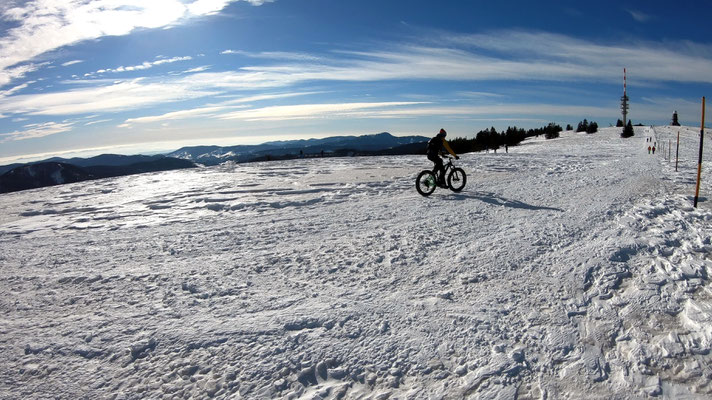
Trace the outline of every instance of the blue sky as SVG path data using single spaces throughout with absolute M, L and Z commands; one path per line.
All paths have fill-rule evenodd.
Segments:
M 684 125 L 699 126 L 701 97 L 712 94 L 711 8 L 696 1 L 609 1 L 587 2 L 569 1 L 279 0 L 4 0 L 0 5 L 0 164 L 56 156 L 91 155 L 109 152 L 131 154 L 173 150 L 188 144 L 247 144 L 284 139 L 391 132 L 396 135 L 430 135 L 445 127 L 451 136 L 471 136 L 483 128 L 536 127 L 552 122 L 575 125 L 585 117 L 607 127 L 618 119 L 623 67 L 627 67 L 630 116 L 634 123 L 667 124 L 676 109 Z

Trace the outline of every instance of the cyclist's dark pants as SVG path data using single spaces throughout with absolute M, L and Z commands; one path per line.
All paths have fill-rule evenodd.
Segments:
M 441 158 L 436 154 L 429 154 L 428 153 L 427 158 L 435 164 L 434 169 L 435 174 L 437 179 L 440 180 L 444 179 L 443 175 L 444 173 L 443 159 Z

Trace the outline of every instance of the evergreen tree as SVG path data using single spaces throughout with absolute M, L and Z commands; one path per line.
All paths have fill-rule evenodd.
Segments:
M 490 140 L 490 131 L 486 129 L 477 133 L 476 137 L 476 141 L 481 150 L 487 148 L 488 145 Z
M 488 148 L 496 151 L 500 146 L 500 135 L 493 126 L 492 128 L 491 126 L 488 144 Z
M 559 133 L 563 130 L 560 126 L 554 123 L 549 123 L 544 129 L 545 138 L 548 139 L 558 138 L 559 137 Z
M 588 124 L 588 126 L 586 130 L 587 133 L 593 133 L 597 132 L 598 128 L 598 124 L 596 122 L 592 121 Z
M 633 123 L 629 120 L 627 125 L 624 128 L 621 134 L 621 137 L 626 138 L 628 138 L 634 136 L 634 130 L 632 124 Z
M 588 129 L 588 122 L 585 118 L 582 122 L 579 122 L 576 132 L 586 132 Z
M 624 125 L 622 120 L 620 119 L 618 119 L 616 125 L 616 127 L 623 127 Z
M 569 124 L 567 124 L 566 129 L 568 131 L 572 131 L 573 129 L 573 127 Z

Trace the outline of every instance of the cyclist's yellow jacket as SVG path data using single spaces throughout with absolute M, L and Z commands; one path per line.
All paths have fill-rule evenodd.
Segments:
M 442 142 L 443 146 L 453 157 L 457 157 L 457 156 L 451 148 L 446 140 L 443 137 Z

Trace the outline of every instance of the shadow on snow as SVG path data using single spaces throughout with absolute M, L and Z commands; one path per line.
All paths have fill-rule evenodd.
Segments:
M 466 194 L 460 193 L 449 196 L 448 198 L 452 200 L 460 200 L 475 199 L 492 205 L 531 210 L 546 210 L 562 212 L 565 210 L 553 207 L 539 206 L 529 204 L 516 200 L 511 200 L 490 192 L 491 193 L 474 193 Z

